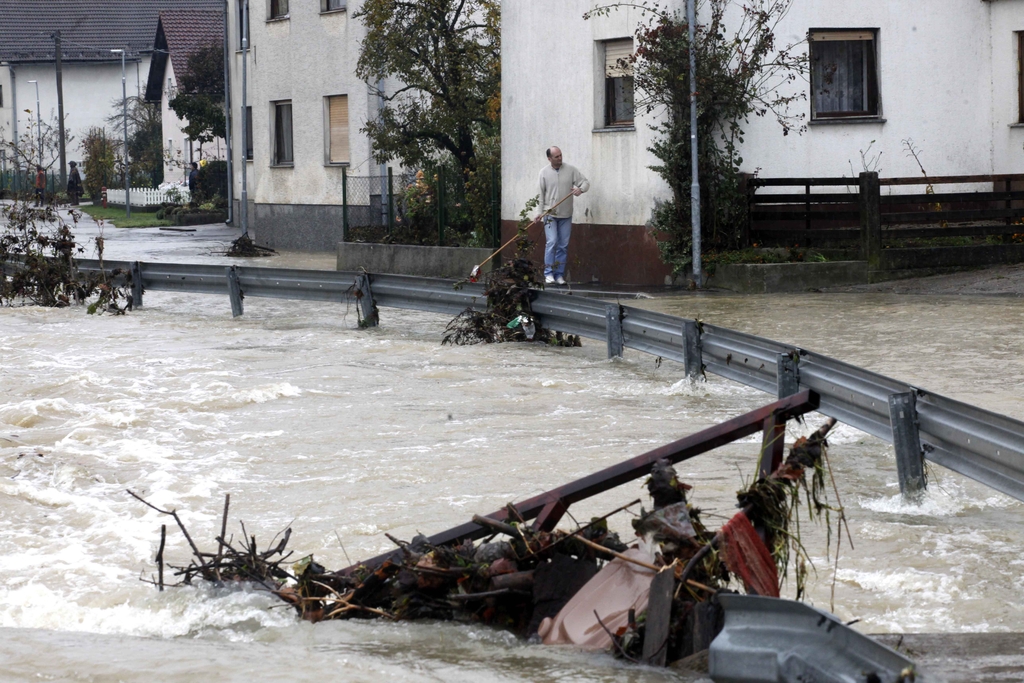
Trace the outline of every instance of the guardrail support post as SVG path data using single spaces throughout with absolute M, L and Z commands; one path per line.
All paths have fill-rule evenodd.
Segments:
M 687 377 L 692 380 L 696 380 L 703 376 L 703 367 L 701 351 L 700 330 L 696 321 L 684 320 L 684 365 Z
M 370 282 L 369 274 L 363 273 L 358 276 L 356 283 L 361 314 L 360 327 L 374 327 L 378 325 L 379 321 L 375 309 Z
M 891 394 L 888 398 L 890 417 L 901 493 L 906 498 L 912 500 L 919 498 L 926 488 L 927 484 L 924 472 L 924 459 L 920 441 L 916 402 L 916 392 Z
M 235 266 L 226 268 L 227 280 L 232 312 L 232 317 L 238 317 L 243 315 L 243 295 Z
M 142 308 L 143 304 L 143 286 L 141 272 L 141 264 L 137 261 L 133 261 L 131 268 L 132 290 L 132 308 Z
M 777 356 L 777 390 L 778 398 L 784 398 L 799 393 L 799 383 L 798 356 L 795 351 L 790 353 L 782 353 Z
M 622 328 L 622 307 L 618 304 L 609 304 L 606 308 L 606 320 L 607 348 L 608 358 L 618 357 L 622 357 L 624 344 Z

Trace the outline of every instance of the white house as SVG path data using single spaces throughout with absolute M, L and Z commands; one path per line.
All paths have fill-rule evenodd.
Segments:
M 750 119 L 741 151 L 744 170 L 766 177 L 822 177 L 858 174 L 866 163 L 886 177 L 920 175 L 917 163 L 904 152 L 904 140 L 912 140 L 929 175 L 999 174 L 1020 171 L 1024 160 L 1024 95 L 1021 40 L 1024 35 L 1024 3 L 1003 1 L 932 0 L 926 7 L 910 0 L 864 0 L 857 2 L 795 0 L 775 33 L 778 45 L 796 44 L 810 59 L 810 74 L 789 87 L 807 96 L 793 111 L 804 116 L 806 132 L 785 136 L 771 117 Z M 502 5 L 503 76 L 502 81 L 502 215 L 507 231 L 527 199 L 537 194 L 536 180 L 547 146 L 560 145 L 565 161 L 579 167 L 592 183 L 591 190 L 577 200 L 569 269 L 575 263 L 574 279 L 658 283 L 665 278 L 653 239 L 644 228 L 656 199 L 669 196 L 668 188 L 649 167 L 657 161 L 648 150 L 653 138 L 650 117 L 632 114 L 628 107 L 632 85 L 630 75 L 617 70 L 617 53 L 635 50 L 634 34 L 643 17 L 638 9 L 615 9 L 607 16 L 583 19 L 595 0 L 561 0 L 557 3 L 505 0 Z M 685 15 L 684 0 L 663 3 Z M 838 72 L 824 75 L 822 63 Z
M 186 180 L 190 164 L 201 159 L 222 160 L 227 158 L 226 140 L 218 138 L 202 145 L 188 138 L 183 131 L 185 124 L 170 107 L 170 101 L 175 97 L 179 76 L 186 71 L 189 57 L 199 49 L 214 46 L 223 55 L 225 31 L 225 18 L 223 9 L 217 11 L 185 10 L 160 11 L 153 51 L 152 62 L 145 90 L 146 101 L 160 104 L 163 146 L 165 155 L 164 180 Z
M 0 2 L 0 82 L 3 104 L 0 108 L 0 129 L 9 140 L 26 132 L 30 116 L 25 110 L 36 111 L 37 95 L 44 122 L 54 120 L 58 109 L 54 34 L 59 30 L 61 41 L 63 97 L 67 131 L 76 138 L 66 150 L 67 160 L 82 161 L 80 142 L 89 128 L 103 126 L 122 96 L 122 55 L 111 50 L 125 50 L 125 89 L 129 97 L 142 95 L 146 86 L 158 14 L 161 9 L 223 9 L 226 0 L 84 0 L 74 3 L 54 2 L 47 0 L 20 0 L 16 2 Z
M 331 251 L 341 239 L 342 213 L 342 168 L 352 177 L 351 190 L 368 187 L 379 196 L 381 167 L 372 162 L 370 141 L 357 131 L 378 111 L 377 98 L 370 86 L 356 77 L 355 71 L 365 27 L 351 16 L 360 4 L 359 0 L 272 0 L 249 2 L 249 52 L 246 72 L 248 140 L 243 140 L 241 122 L 242 82 L 241 19 L 246 0 L 235 0 L 229 23 L 229 42 L 235 50 L 231 63 L 231 132 L 235 160 L 241 159 L 240 150 L 247 149 L 248 226 L 258 242 L 271 247 Z M 236 203 L 241 199 L 243 169 L 236 163 L 233 172 L 233 193 Z

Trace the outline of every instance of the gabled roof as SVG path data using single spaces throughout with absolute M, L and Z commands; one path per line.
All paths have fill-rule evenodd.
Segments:
M 53 32 L 60 29 L 62 41 L 62 59 L 67 62 L 121 60 L 120 54 L 111 53 L 110 49 L 127 48 L 130 57 L 151 51 L 160 11 L 181 9 L 216 11 L 223 17 L 224 0 L 0 0 L 0 61 L 21 62 L 54 62 Z
M 182 10 L 167 10 L 159 13 L 152 63 L 150 69 L 145 96 L 146 101 L 156 102 L 160 100 L 168 56 L 178 79 L 186 71 L 189 56 L 197 50 L 212 45 L 222 46 L 224 39 L 224 18 L 223 11 Z

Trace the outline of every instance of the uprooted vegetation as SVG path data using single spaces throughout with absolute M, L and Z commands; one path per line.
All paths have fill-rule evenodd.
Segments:
M 489 343 L 538 341 L 553 345 L 570 347 L 582 345 L 578 335 L 570 335 L 544 328 L 533 313 L 531 303 L 537 290 L 543 289 L 543 281 L 529 256 L 534 244 L 528 239 L 527 230 L 531 222 L 527 216 L 539 203 L 534 197 L 521 213 L 515 244 L 514 256 L 485 275 L 485 292 L 488 307 L 482 312 L 469 307 L 449 322 L 442 338 L 442 344 L 467 345 L 481 343 Z M 472 275 L 468 281 L 476 281 Z M 467 282 L 462 280 L 457 287 Z
M 484 623 L 548 644 L 571 644 L 597 650 L 609 650 L 626 660 L 652 662 L 649 653 L 660 653 L 660 663 L 675 661 L 702 652 L 722 627 L 722 611 L 716 596 L 742 588 L 749 594 L 777 596 L 789 565 L 797 566 L 797 597 L 803 593 L 807 555 L 800 540 L 798 517 L 801 498 L 806 497 L 811 520 L 835 510 L 842 526 L 842 508 L 828 504 L 826 476 L 830 476 L 825 438 L 833 420 L 809 437 L 798 440 L 783 463 L 769 476 L 762 477 L 738 492 L 738 512 L 716 532 L 706 527 L 700 510 L 686 501 L 691 486 L 682 482 L 668 459 L 655 462 L 646 486 L 654 505 L 648 512 L 636 501 L 568 530 L 545 531 L 527 523 L 513 503 L 490 517 L 473 516 L 473 522 L 490 535 L 476 542 L 465 538 L 436 546 L 421 534 L 408 542 L 387 536 L 398 548 L 389 555 L 332 572 L 307 555 L 289 565 L 292 554 L 286 548 L 292 529 L 277 535 L 263 552 L 243 524 L 240 540 L 227 535 L 228 499 L 215 549 L 201 552 L 174 510 L 156 510 L 174 517 L 194 553 L 187 565 L 172 567 L 180 585 L 203 581 L 227 585 L 250 585 L 267 591 L 294 608 L 299 617 L 311 621 L 358 618 L 457 620 Z M 609 517 L 630 511 L 636 536 L 628 545 L 609 529 Z M 157 558 L 160 578 L 152 581 L 163 589 L 163 536 Z
M 86 305 L 88 313 L 105 312 L 122 315 L 133 307 L 131 274 L 121 269 L 114 269 L 108 274 L 102 267 L 96 272 L 83 272 L 78 268 L 77 257 L 85 253 L 85 248 L 76 241 L 73 229 L 82 214 L 76 211 L 68 211 L 69 223 L 54 204 L 36 207 L 24 200 L 0 206 L 0 219 L 4 223 L 0 235 L 0 304 L 9 306 L 27 304 L 48 307 L 63 307 L 75 304 Z M 95 238 L 95 248 L 102 266 L 104 244 L 102 235 Z

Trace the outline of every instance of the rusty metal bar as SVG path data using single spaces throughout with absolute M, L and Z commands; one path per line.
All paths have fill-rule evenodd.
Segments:
M 552 530 L 570 505 L 649 474 L 652 465 L 659 459 L 667 459 L 673 463 L 681 462 L 762 430 L 768 422 L 782 425 L 783 433 L 786 420 L 816 410 L 820 400 L 816 393 L 806 390 L 800 393 L 783 399 L 637 456 L 618 464 L 515 504 L 517 512 L 526 521 L 537 519 L 534 528 Z M 435 546 L 447 545 L 467 539 L 479 539 L 494 532 L 474 522 L 468 522 L 429 537 L 428 542 Z M 402 551 L 396 550 L 343 569 L 340 573 L 348 573 L 361 566 L 376 568 L 386 561 L 400 557 Z M 501 521 L 507 521 L 507 510 L 503 508 L 486 516 Z

